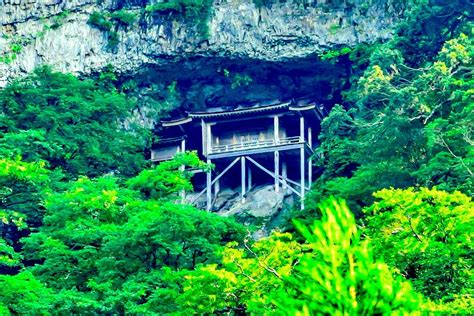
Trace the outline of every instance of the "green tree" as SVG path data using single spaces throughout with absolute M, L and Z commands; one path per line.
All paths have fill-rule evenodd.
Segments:
M 174 161 L 157 166 L 154 171 L 146 170 L 125 184 L 112 175 L 93 179 L 82 177 L 71 183 L 66 191 L 49 195 L 45 202 L 46 213 L 41 227 L 24 240 L 24 257 L 28 262 L 37 264 L 27 269 L 54 291 L 57 309 L 62 312 L 93 313 L 141 313 L 171 310 L 179 291 L 179 274 L 181 270 L 191 270 L 201 263 L 216 263 L 220 261 L 220 249 L 228 242 L 241 239 L 243 229 L 235 221 L 202 211 L 188 205 L 176 204 L 172 193 L 191 186 L 189 174 L 183 173 L 180 167 L 202 165 L 195 153 L 178 156 Z M 166 178 L 166 185 L 156 187 L 153 194 L 142 194 L 150 188 L 148 181 L 155 183 Z
M 143 150 L 147 134 L 144 130 L 137 127 L 124 128 L 119 125 L 125 121 L 134 105 L 124 95 L 117 92 L 114 88 L 99 84 L 90 79 L 81 80 L 71 75 L 54 72 L 45 67 L 36 70 L 29 76 L 14 81 L 0 91 L 0 129 L 3 133 L 0 137 L 1 152 L 16 155 L 23 155 L 25 160 L 30 161 L 46 160 L 51 168 L 62 168 L 71 176 L 83 175 L 94 176 L 116 171 L 124 175 L 134 175 L 144 164 Z
M 371 250 L 371 244 L 367 241 L 361 241 L 360 234 L 353 215 L 345 203 L 333 199 L 325 201 L 321 206 L 322 217 L 320 221 L 315 221 L 311 227 L 296 225 L 313 251 L 304 254 L 296 267 L 295 271 L 287 280 L 282 290 L 275 299 L 279 314 L 286 315 L 392 315 L 397 314 L 402 315 L 420 310 L 421 297 L 412 290 L 409 283 L 401 281 L 392 275 L 388 266 L 375 258 Z
M 459 192 L 449 193 L 435 189 L 422 188 L 418 191 L 412 188 L 404 190 L 385 189 L 373 194 L 377 200 L 372 206 L 366 208 L 367 217 L 364 232 L 371 241 L 374 248 L 374 252 L 406 278 L 412 281 L 414 288 L 432 299 L 448 298 L 456 294 L 472 294 L 473 287 L 472 280 L 472 241 L 474 216 L 473 215 L 474 204 L 470 198 Z

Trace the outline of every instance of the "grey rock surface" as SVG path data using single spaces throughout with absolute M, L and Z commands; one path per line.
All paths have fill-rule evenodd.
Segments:
M 197 31 L 195 23 L 176 16 L 141 16 L 142 8 L 131 9 L 140 17 L 131 27 L 117 27 L 120 42 L 115 49 L 107 48 L 107 33 L 87 24 L 91 12 L 112 10 L 117 7 L 116 1 L 108 0 L 99 2 L 92 0 L 0 0 L 0 56 L 10 53 L 12 43 L 18 43 L 23 47 L 11 63 L 0 63 L 0 86 L 6 85 L 7 80 L 29 72 L 41 64 L 50 64 L 57 70 L 86 75 L 99 71 L 109 64 L 122 73 L 133 73 L 148 65 L 163 65 L 197 56 L 212 57 L 248 58 L 269 61 L 279 61 L 305 57 L 343 46 L 353 46 L 359 43 L 367 43 L 391 37 L 393 25 L 403 13 L 396 0 L 380 0 L 368 7 L 362 5 L 363 1 L 356 1 L 356 5 L 350 8 L 340 5 L 328 9 L 327 1 L 318 0 L 306 7 L 292 1 L 267 7 L 257 8 L 251 0 L 215 1 L 208 23 L 209 33 L 206 39 Z M 60 24 L 53 29 L 49 27 L 62 11 L 67 13 L 60 16 Z

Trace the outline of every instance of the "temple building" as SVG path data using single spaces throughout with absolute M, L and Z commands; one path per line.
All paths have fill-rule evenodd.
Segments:
M 246 193 L 254 186 L 271 182 L 275 191 L 289 190 L 301 199 L 301 208 L 304 208 L 304 198 L 313 180 L 313 168 L 312 159 L 316 145 L 315 141 L 323 115 L 323 108 L 308 100 L 293 100 L 285 102 L 261 103 L 248 107 L 237 107 L 230 109 L 214 108 L 201 112 L 188 112 L 186 116 L 181 118 L 162 122 L 159 140 L 152 148 L 151 161 L 158 162 L 170 159 L 177 153 L 195 149 L 203 160 L 216 165 L 213 170 L 196 176 L 194 182 L 195 189 L 200 192 L 193 201 L 206 194 L 206 210 L 212 210 L 213 201 L 223 187 L 229 187 L 239 191 L 241 200 L 245 203 Z

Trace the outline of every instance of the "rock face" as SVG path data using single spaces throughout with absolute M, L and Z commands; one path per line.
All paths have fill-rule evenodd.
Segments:
M 398 5 L 396 0 L 378 0 L 365 7 L 362 0 L 353 1 L 354 5 L 331 5 L 325 0 L 310 1 L 304 6 L 295 1 L 259 8 L 250 0 L 215 0 L 207 22 L 209 35 L 199 34 L 195 22 L 173 14 L 144 14 L 143 6 L 149 1 L 87 0 L 0 0 L 0 56 L 15 56 L 7 62 L 0 63 L 0 86 L 5 85 L 7 80 L 32 70 L 42 64 L 54 65 L 57 70 L 85 75 L 97 72 L 110 63 L 119 73 L 128 74 L 137 72 L 150 65 L 162 66 L 197 57 L 222 57 L 234 59 L 251 59 L 275 62 L 305 58 L 324 51 L 388 38 L 396 21 L 403 13 L 403 7 Z M 114 26 L 113 31 L 118 33 L 119 43 L 113 48 L 108 47 L 108 33 L 86 24 L 93 11 L 107 12 L 121 7 L 125 4 L 138 17 L 131 26 Z
M 267 184 L 254 187 L 246 193 L 246 197 L 245 202 L 242 202 L 239 192 L 228 188 L 220 191 L 213 201 L 213 206 L 212 211 L 222 216 L 232 216 L 245 225 L 254 225 L 257 229 L 254 237 L 258 238 L 266 236 L 274 229 L 283 229 L 282 225 L 286 224 L 291 213 L 291 208 L 295 206 L 296 199 L 294 195 L 291 191 L 281 189 L 280 192 L 276 193 L 272 184 Z M 196 202 L 196 206 L 201 209 L 206 209 L 206 198 L 203 194 Z M 187 202 L 194 201 L 198 193 L 187 193 Z

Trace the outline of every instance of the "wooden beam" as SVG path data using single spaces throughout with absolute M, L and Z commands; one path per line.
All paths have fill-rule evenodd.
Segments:
M 256 166 L 266 173 L 272 177 L 275 177 L 275 174 L 270 171 L 264 167 L 260 164 L 250 157 L 246 156 L 246 158 Z M 288 188 L 298 196 L 301 196 L 299 192 L 294 189 L 290 186 L 288 184 Z M 282 182 L 282 180 L 279 181 Z
M 210 169 L 207 173 L 206 181 L 207 197 L 207 208 L 206 208 L 208 212 L 211 210 L 212 202 L 212 172 Z M 211 164 L 211 160 L 209 159 L 207 159 L 207 164 Z
M 250 149 L 239 151 L 233 151 L 222 153 L 216 153 L 209 155 L 209 158 L 214 159 L 234 157 L 245 155 L 250 155 L 257 154 L 274 152 L 276 148 L 279 152 L 284 151 L 297 149 L 304 148 L 304 144 L 291 144 L 289 145 L 281 145 L 269 147 L 262 148 Z
M 280 166 L 279 159 L 279 153 L 280 152 L 276 151 L 274 153 L 274 171 L 275 177 L 274 175 L 275 192 L 279 193 L 279 170 Z
M 312 142 L 312 128 L 310 127 L 308 127 L 308 144 L 311 149 L 313 149 Z
M 306 164 L 305 157 L 305 152 L 304 148 L 301 148 L 300 151 L 300 177 L 301 203 L 301 210 L 304 210 L 304 206 L 305 188 L 305 162 Z
M 207 153 L 209 154 L 211 152 L 212 146 L 212 134 L 211 125 L 209 122 L 207 125 Z
M 252 169 L 249 164 L 249 166 L 247 166 L 247 190 L 250 191 L 252 187 L 253 183 L 252 185 Z
M 283 188 L 286 189 L 287 185 L 288 176 L 287 173 L 287 165 L 285 160 L 283 160 L 282 165 L 282 176 L 283 184 Z
M 245 203 L 246 185 L 246 159 L 243 155 L 241 158 L 241 202 L 244 203 Z
M 274 117 L 274 140 L 275 144 L 278 144 L 279 142 L 279 118 L 276 114 Z
M 207 146 L 206 125 L 203 119 L 201 119 L 201 123 L 202 141 L 202 152 L 204 156 L 207 156 Z
M 300 137 L 302 142 L 306 141 L 305 140 L 305 127 L 304 129 L 305 125 L 304 116 L 301 116 L 300 119 Z
M 218 181 L 221 177 L 225 175 L 227 171 L 235 165 L 240 159 L 240 157 L 238 157 L 221 172 L 213 181 L 212 179 L 211 185 L 212 185 Z M 191 203 L 192 204 L 193 204 L 205 193 L 203 192 L 207 192 L 207 187 L 199 193 L 194 199 Z

